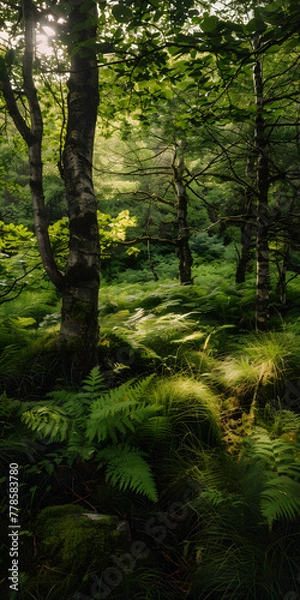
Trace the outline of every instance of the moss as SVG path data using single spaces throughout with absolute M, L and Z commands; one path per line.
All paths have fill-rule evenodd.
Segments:
M 38 516 L 36 527 L 40 538 L 40 548 L 42 556 L 47 558 L 47 563 L 54 567 L 59 565 L 60 570 L 68 572 L 80 568 L 86 570 L 93 564 L 102 569 L 109 562 L 109 558 L 119 540 L 120 535 L 116 525 L 116 518 L 109 516 L 102 516 L 95 520 L 90 518 L 84 514 L 84 509 L 70 505 L 46 507 Z
M 89 513 L 83 507 L 71 505 L 49 506 L 39 513 L 36 523 L 36 530 L 38 534 L 38 553 L 32 575 L 21 587 L 24 598 L 31 597 L 50 600 L 70 600 L 80 592 L 90 597 L 91 586 L 95 572 L 99 578 L 104 570 L 112 565 L 111 555 L 117 552 L 125 552 L 128 547 L 128 532 L 126 528 L 126 524 L 114 516 Z

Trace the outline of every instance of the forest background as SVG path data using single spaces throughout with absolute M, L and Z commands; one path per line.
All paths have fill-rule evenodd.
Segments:
M 300 497 L 299 324 L 299 35 L 300 13 L 296 0 L 264 2 L 157 2 L 73 0 L 65 2 L 1 1 L 0 85 L 1 89 L 0 198 L 0 363 L 1 389 L 0 418 L 3 434 L 0 444 L 2 556 L 0 566 L 3 597 L 47 600 L 85 598 L 261 599 L 298 598 L 300 591 L 299 518 Z M 19 525 L 15 583 L 10 576 L 12 561 L 8 524 L 11 513 L 10 473 L 18 469 Z

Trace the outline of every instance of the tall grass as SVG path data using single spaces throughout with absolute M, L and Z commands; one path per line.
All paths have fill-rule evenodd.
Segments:
M 219 381 L 224 384 L 225 388 L 239 398 L 242 406 L 247 410 L 270 403 L 273 407 L 280 406 L 284 394 L 285 382 L 291 378 L 295 377 L 300 364 L 300 351 L 298 335 L 291 332 L 267 332 L 267 333 L 244 336 L 238 340 L 236 351 L 221 362 L 217 370 Z

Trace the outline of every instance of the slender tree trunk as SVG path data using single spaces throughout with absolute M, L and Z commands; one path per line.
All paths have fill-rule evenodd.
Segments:
M 187 219 L 188 196 L 187 195 L 183 180 L 183 176 L 185 167 L 184 160 L 184 154 L 179 143 L 179 150 L 175 151 L 172 167 L 173 169 L 173 179 L 174 187 L 177 199 L 178 238 L 177 253 L 179 260 L 179 280 L 182 285 L 192 285 L 192 272 L 191 272 L 193 260 L 189 244 L 189 231 Z M 177 165 L 176 162 L 177 157 L 178 158 Z
M 288 207 L 288 211 L 286 215 L 285 219 L 287 219 L 287 225 L 285 225 L 283 229 L 284 232 L 283 247 L 276 260 L 276 262 L 278 273 L 277 293 L 279 293 L 280 297 L 280 301 L 283 306 L 286 306 L 287 302 L 287 272 L 291 266 L 290 261 L 290 256 L 293 245 L 291 241 L 293 238 L 293 233 L 297 237 L 297 232 L 295 232 L 293 226 L 290 231 L 290 226 L 293 222 L 293 215 L 297 201 L 297 195 L 298 197 L 297 190 Z M 285 227 L 288 226 L 288 230 L 289 231 L 285 232 Z
M 27 98 L 30 116 L 30 126 L 27 125 L 18 107 L 9 77 L 6 77 L 2 87 L 7 109 L 19 132 L 27 144 L 29 152 L 30 184 L 33 206 L 34 222 L 38 245 L 44 268 L 51 281 L 61 290 L 63 286 L 63 275 L 56 266 L 49 238 L 44 200 L 43 183 L 42 147 L 43 131 L 43 121 L 41 111 L 33 78 L 33 67 L 35 43 L 36 19 L 36 10 L 32 0 L 23 0 L 22 6 L 24 22 L 24 43 L 23 72 L 24 92 Z
M 277 267 L 279 275 L 278 279 L 277 290 L 280 295 L 280 300 L 282 305 L 286 307 L 287 301 L 287 282 L 286 277 L 288 269 L 289 263 L 290 246 L 289 242 L 284 243 L 282 262 L 278 261 Z
M 245 191 L 244 201 L 242 203 L 242 212 L 246 214 L 246 220 L 241 224 L 240 233 L 241 246 L 236 269 L 235 279 L 236 283 L 244 283 L 245 281 L 247 267 L 253 256 L 255 232 L 253 220 L 253 198 L 254 192 L 253 187 L 253 183 L 254 161 L 252 155 L 248 157 L 245 173 L 247 178 L 249 178 L 249 184 Z
M 98 335 L 98 298 L 100 263 L 98 226 L 97 221 L 97 207 L 92 178 L 92 162 L 98 103 L 98 74 L 96 57 L 92 42 L 96 40 L 97 10 L 95 4 L 92 9 L 84 9 L 84 1 L 78 1 L 72 9 L 68 23 L 68 29 L 70 40 L 71 70 L 68 82 L 68 123 L 63 158 L 63 175 L 65 183 L 70 227 L 70 246 L 63 294 L 62 317 L 60 339 L 63 344 L 70 344 L 72 348 L 74 367 L 84 372 L 92 365 L 96 363 L 96 354 Z M 90 23 L 87 28 L 87 18 Z M 77 344 L 77 351 L 73 351 Z
M 269 163 L 267 154 L 264 115 L 264 94 L 263 77 L 261 60 L 257 58 L 253 71 L 254 90 L 257 108 L 255 130 L 255 143 L 257 158 L 257 223 L 256 248 L 257 270 L 256 295 L 256 328 L 262 330 L 267 329 L 269 321 L 270 274 L 269 261 L 269 250 L 268 235 L 270 222 L 268 212 L 269 170 Z M 255 50 L 259 49 L 260 45 L 260 40 L 258 36 L 253 45 Z
M 68 119 L 62 170 L 66 191 L 70 224 L 69 253 L 66 272 L 62 274 L 57 267 L 49 239 L 44 201 L 42 154 L 43 121 L 33 77 L 33 69 L 37 10 L 32 0 L 23 0 L 22 5 L 24 24 L 24 47 L 23 70 L 24 93 L 27 99 L 30 116 L 30 126 L 28 126 L 18 106 L 8 73 L 1 85 L 8 110 L 19 132 L 27 143 L 29 149 L 30 177 L 36 235 L 43 264 L 48 276 L 62 295 L 62 314 L 59 338 L 59 345 L 63 350 L 73 377 L 79 379 L 89 371 L 97 362 L 98 322 L 98 300 L 100 257 L 97 217 L 97 208 L 92 179 L 92 161 L 98 102 L 98 75 L 95 48 L 97 25 L 97 3 L 83 0 L 72 0 L 69 6 L 70 10 L 65 25 L 70 57 L 70 75 L 68 83 Z
M 253 242 L 253 224 L 248 222 L 242 224 L 240 233 L 241 245 L 241 249 L 240 253 L 238 257 L 238 261 L 236 269 L 235 278 L 236 283 L 240 284 L 245 282 L 247 269 L 248 265 L 252 258 Z

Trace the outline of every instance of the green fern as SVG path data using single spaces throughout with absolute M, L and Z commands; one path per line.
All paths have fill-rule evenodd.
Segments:
M 277 436 L 285 434 L 291 438 L 299 439 L 300 435 L 300 414 L 296 414 L 295 412 L 288 410 L 280 410 L 275 414 L 274 423 L 272 427 L 272 432 Z M 300 438 L 298 441 L 300 442 Z
M 281 475 L 285 475 L 291 477 L 295 476 L 300 478 L 300 464 L 299 460 L 300 452 L 300 446 L 299 444 L 289 440 L 280 438 L 271 438 L 269 433 L 264 428 L 256 427 L 248 443 L 248 447 L 250 450 L 250 457 L 252 462 L 260 462 L 264 468 L 272 472 L 276 472 Z
M 300 513 L 300 444 L 288 439 L 277 438 L 272 439 L 267 431 L 257 427 L 255 429 L 251 439 L 246 444 L 246 448 L 243 453 L 241 460 L 249 465 L 250 469 L 259 469 L 264 475 L 264 484 L 260 496 L 260 507 L 263 516 L 271 527 L 274 521 L 281 519 L 295 519 Z
M 5 393 L 0 396 L 0 426 L 1 430 L 0 449 L 0 466 L 5 465 L 21 455 L 33 459 L 35 448 L 35 444 L 32 436 L 28 435 L 28 431 L 22 423 L 20 417 L 23 408 L 23 402 L 12 398 L 8 398 Z
M 133 491 L 146 495 L 149 499 L 156 501 L 157 495 L 151 470 L 144 457 L 144 453 L 138 448 L 128 444 L 123 439 L 135 433 L 136 428 L 161 411 L 161 407 L 147 400 L 148 389 L 154 377 L 153 374 L 138 382 L 130 381 L 107 392 L 103 392 L 103 380 L 97 366 L 84 381 L 81 391 L 75 392 L 64 390 L 57 390 L 48 395 L 48 400 L 27 406 L 21 417 L 23 423 L 34 432 L 38 439 L 45 439 L 48 443 L 64 441 L 65 445 L 61 451 L 70 463 L 79 456 L 84 460 L 92 460 L 98 462 L 98 466 L 106 465 L 106 474 L 113 485 L 117 485 L 123 490 L 129 488 Z M 97 448 L 99 442 L 106 447 Z
M 22 422 L 29 427 L 32 431 L 36 432 L 37 438 L 42 439 L 47 438 L 49 442 L 62 442 L 67 439 L 68 421 L 65 411 L 56 406 L 49 406 L 49 404 L 44 406 L 43 405 L 37 406 L 30 410 L 26 410 L 21 417 Z
M 109 437 L 113 443 L 117 443 L 118 439 L 118 432 L 125 436 L 127 430 L 134 432 L 136 424 L 140 423 L 160 410 L 159 406 L 147 404 L 147 402 L 142 400 L 150 383 L 154 377 L 152 375 L 139 382 L 134 385 L 132 381 L 127 382 L 103 395 L 92 403 L 91 408 L 90 417 L 86 427 L 86 433 L 87 437 L 90 442 L 96 438 L 98 442 L 107 440 Z
M 290 451 L 284 453 L 283 466 L 281 462 L 280 446 L 284 446 L 284 440 L 272 440 L 265 430 L 255 431 L 255 439 L 251 439 L 238 462 L 231 456 L 219 450 L 211 452 L 196 449 L 189 467 L 185 471 L 189 476 L 190 487 L 193 489 L 189 507 L 194 510 L 199 523 L 199 528 L 195 535 L 196 543 L 195 597 L 232 599 L 249 598 L 279 598 L 281 585 L 285 582 L 286 572 L 291 572 L 296 562 L 291 553 L 292 544 L 297 544 L 296 535 L 285 535 L 283 526 L 270 531 L 272 524 L 277 520 L 292 520 L 299 514 L 299 485 L 293 476 L 279 475 L 282 466 L 288 470 L 285 460 Z M 297 462 L 299 450 L 294 446 L 293 462 Z
M 92 401 L 95 400 L 104 389 L 103 377 L 98 366 L 96 366 L 91 371 L 89 375 L 84 379 L 81 391 L 56 390 L 48 394 L 49 398 L 56 401 L 60 405 L 61 405 L 69 416 L 75 417 L 79 418 L 87 413 L 87 407 L 91 405 Z
M 83 387 L 84 393 L 88 394 L 91 399 L 96 398 L 99 394 L 99 393 L 103 391 L 104 387 L 104 380 L 100 370 L 99 366 L 95 366 L 91 371 L 88 376 L 84 379 L 83 383 Z
M 267 481 L 265 488 L 261 494 L 261 500 L 260 504 L 262 513 L 270 527 L 277 520 L 294 520 L 297 515 L 300 515 L 300 484 L 289 477 L 281 475 Z
M 83 419 L 86 414 L 91 402 L 89 395 L 83 392 L 74 392 L 66 390 L 56 390 L 46 395 L 49 400 L 45 401 L 49 405 L 53 405 L 58 407 L 65 412 L 68 418 L 72 418 L 72 420 Z
M 106 479 L 110 481 L 112 485 L 117 486 L 122 490 L 130 489 L 135 492 L 147 496 L 152 502 L 157 502 L 158 497 L 153 477 L 149 466 L 144 458 L 145 454 L 139 448 L 131 446 L 127 444 L 116 444 L 97 452 L 96 458 L 100 466 L 106 466 Z

